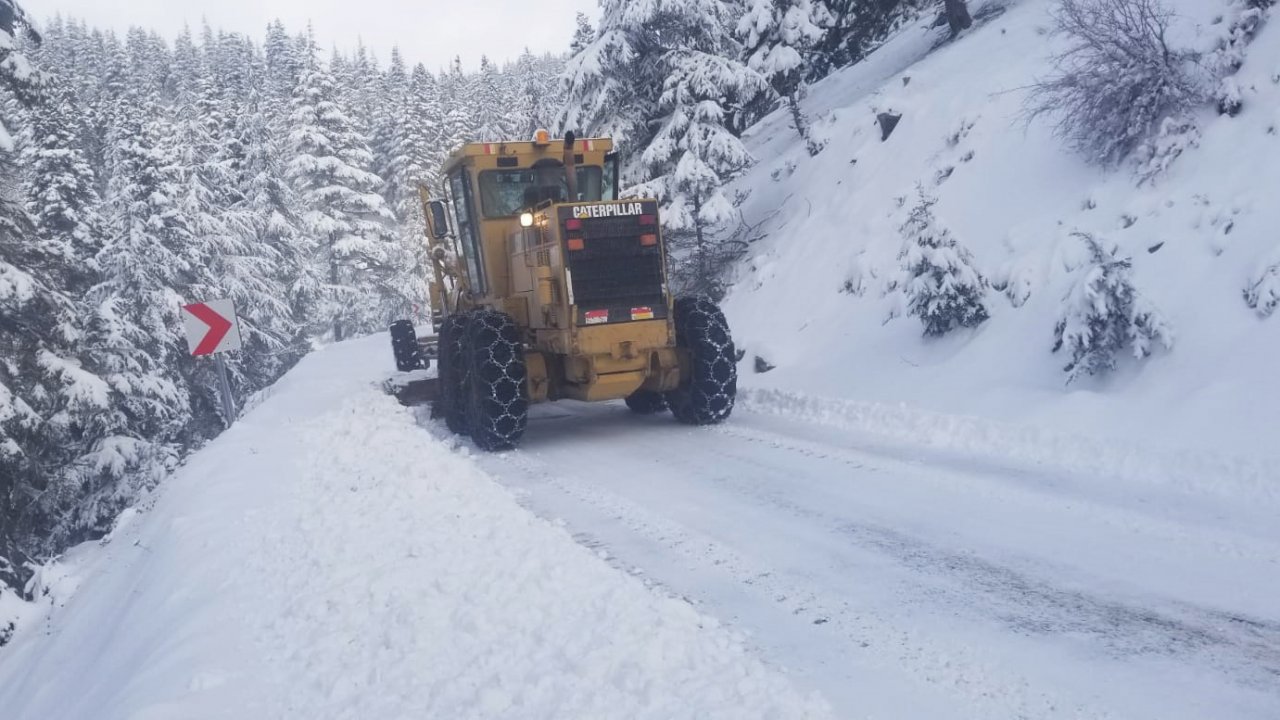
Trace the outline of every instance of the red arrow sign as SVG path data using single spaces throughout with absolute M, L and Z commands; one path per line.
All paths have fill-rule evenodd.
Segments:
M 232 321 L 215 311 L 203 302 L 184 306 L 185 310 L 208 326 L 208 330 L 192 351 L 193 355 L 199 356 L 212 354 L 217 348 L 232 327 Z

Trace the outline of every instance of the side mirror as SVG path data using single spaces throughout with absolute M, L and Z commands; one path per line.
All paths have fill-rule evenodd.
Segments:
M 434 240 L 440 240 L 449 236 L 449 222 L 445 203 L 440 200 L 432 200 L 427 203 L 426 218 L 429 236 Z

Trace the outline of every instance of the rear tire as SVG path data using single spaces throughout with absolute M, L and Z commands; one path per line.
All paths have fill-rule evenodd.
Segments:
M 680 298 L 675 301 L 674 314 L 677 346 L 688 353 L 690 376 L 682 379 L 680 387 L 666 394 L 666 399 L 675 417 L 681 422 L 694 425 L 707 425 L 721 422 L 730 416 L 736 399 L 736 383 L 737 377 L 734 347 L 726 319 L 714 302 L 704 296 Z
M 443 417 L 450 431 L 462 435 L 469 434 L 465 411 L 467 368 L 465 346 L 468 315 L 461 313 L 454 313 L 442 320 L 438 335 L 438 357 L 437 361 L 439 390 L 439 397 L 433 411 L 434 417 Z
M 472 439 L 479 448 L 486 451 L 496 451 L 514 448 L 522 437 L 527 424 L 526 369 L 520 333 L 515 321 L 506 314 L 490 310 L 480 310 L 472 314 L 467 325 L 465 355 L 469 372 L 467 387 L 467 422 Z
M 642 415 L 649 415 L 659 413 L 668 409 L 668 403 L 663 393 L 645 390 L 638 390 L 624 400 L 627 406 L 634 413 Z
M 398 371 L 406 372 L 429 367 L 429 361 L 423 356 L 413 323 L 408 320 L 397 320 L 390 325 L 389 329 L 393 353 Z

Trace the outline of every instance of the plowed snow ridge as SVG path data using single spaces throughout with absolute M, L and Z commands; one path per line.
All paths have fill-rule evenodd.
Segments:
M 425 432 L 371 381 L 385 364 L 385 336 L 329 348 L 308 358 L 232 430 L 197 454 L 170 482 L 143 520 L 117 533 L 105 551 L 85 560 L 83 589 L 49 617 L 45 634 L 32 627 L 0 655 L 0 704 L 7 719 L 111 718 L 800 718 L 829 716 L 821 698 L 805 696 L 750 654 L 735 635 L 688 604 L 615 569 L 560 528 L 522 508 L 466 456 Z

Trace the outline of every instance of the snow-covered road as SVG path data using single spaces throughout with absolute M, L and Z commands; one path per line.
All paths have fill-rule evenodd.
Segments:
M 774 412 L 765 399 L 718 428 L 690 430 L 664 417 L 634 417 L 621 405 L 564 403 L 537 408 L 521 451 L 480 459 L 490 474 L 521 493 L 525 504 L 546 517 L 563 518 L 582 543 L 606 551 L 617 566 L 641 574 L 749 633 L 764 655 L 788 667 L 799 682 L 826 694 L 840 717 L 913 718 L 1274 718 L 1280 716 L 1280 527 L 1265 488 L 1255 496 L 1233 494 L 1230 464 L 1198 486 L 1099 479 L 1070 472 L 1083 462 L 1058 446 L 1022 466 L 986 456 L 977 437 L 972 448 L 943 452 Z M 446 431 L 420 418 L 437 435 Z

